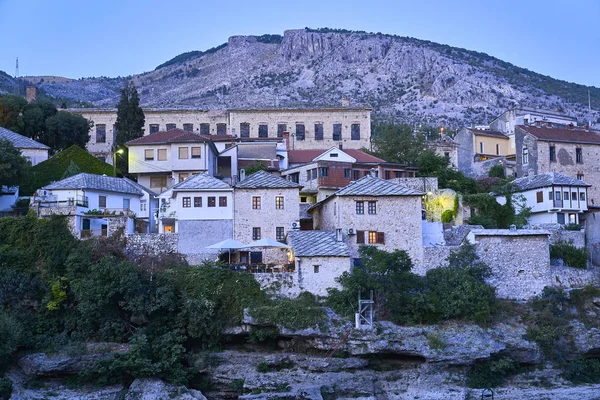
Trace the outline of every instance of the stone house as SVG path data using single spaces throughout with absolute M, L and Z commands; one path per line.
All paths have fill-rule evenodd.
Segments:
M 457 134 L 455 140 L 459 145 L 457 149 L 457 162 L 458 170 L 470 176 L 477 176 L 485 173 L 488 171 L 480 171 L 480 163 L 493 159 L 504 158 L 513 156 L 515 152 L 511 152 L 509 142 L 509 137 L 505 134 L 501 132 L 489 129 L 483 129 L 482 126 L 477 128 L 462 128 Z
M 385 251 L 406 250 L 415 264 L 420 264 L 423 260 L 422 227 L 422 200 L 423 192 L 405 187 L 373 176 L 368 175 L 348 185 L 322 201 L 312 206 L 308 211 L 312 214 L 314 229 L 321 230 L 335 230 L 340 229 L 348 236 L 347 240 L 352 258 L 358 258 L 358 247 L 363 244 L 375 246 Z
M 48 159 L 49 147 L 43 144 L 29 138 L 21 135 L 0 126 L 0 140 L 4 139 L 10 141 L 14 147 L 21 151 L 21 155 L 30 161 L 33 167 L 34 166 Z
M 288 232 L 293 229 L 298 229 L 300 212 L 299 205 L 299 192 L 300 186 L 296 183 L 264 171 L 259 171 L 238 182 L 234 187 L 234 239 L 246 243 L 265 238 L 269 238 L 284 243 Z M 268 249 L 270 250 L 252 252 L 245 254 L 241 254 L 241 261 L 246 263 L 249 259 L 252 263 L 279 263 L 286 262 L 287 257 L 286 253 L 280 249 Z
M 511 182 L 515 194 L 524 198 L 526 206 L 531 208 L 530 224 L 538 225 L 543 224 L 579 224 L 581 215 L 588 210 L 587 203 L 587 190 L 591 185 L 581 180 L 554 172 L 547 173 L 519 178 Z M 505 204 L 506 200 L 504 196 L 496 196 L 497 201 L 501 204 Z
M 446 157 L 448 160 L 448 167 L 457 171 L 458 167 L 458 143 L 452 138 L 444 134 L 440 139 L 433 141 L 427 143 L 427 147 L 435 152 L 438 156 L 442 157 Z
M 300 291 L 307 291 L 319 296 L 327 296 L 327 288 L 341 288 L 336 280 L 342 273 L 351 271 L 352 261 L 348 247 L 344 240 L 342 229 L 335 231 L 290 231 L 286 240 L 291 247 L 289 261 L 294 262 L 294 277 Z
M 125 179 L 85 173 L 81 173 L 45 186 L 38 190 L 32 198 L 31 206 L 40 217 L 56 214 L 70 216 L 70 228 L 76 237 L 83 238 L 94 236 L 109 236 L 122 227 L 126 235 L 134 232 L 134 218 L 138 216 L 148 216 L 148 210 L 141 211 L 140 205 L 143 200 L 149 203 L 151 195 Z
M 586 127 L 575 127 L 574 125 L 563 127 L 554 126 L 549 123 L 537 123 L 533 125 L 519 125 L 515 127 L 517 175 L 521 177 L 531 174 L 539 175 L 549 172 L 556 172 L 564 175 L 591 183 L 600 182 L 600 132 L 591 130 Z M 588 189 L 588 203 L 591 207 L 596 203 L 600 204 L 600 187 L 593 185 Z
M 388 163 L 381 159 L 356 149 L 342 149 L 335 147 L 325 150 L 288 150 L 288 163 L 290 167 L 281 171 L 281 176 L 293 182 L 299 183 L 302 187 L 300 194 L 301 202 L 311 204 L 324 199 L 352 181 L 373 173 L 383 179 L 391 179 L 409 177 L 415 177 L 416 168 L 396 163 Z
M 188 261 L 193 264 L 199 264 L 203 259 L 216 257 L 218 251 L 205 248 L 222 240 L 233 238 L 233 223 L 234 209 L 233 188 L 226 183 L 206 173 L 202 173 L 191 177 L 159 195 L 160 202 L 159 215 L 159 233 L 177 233 L 179 237 L 179 252 L 187 257 Z

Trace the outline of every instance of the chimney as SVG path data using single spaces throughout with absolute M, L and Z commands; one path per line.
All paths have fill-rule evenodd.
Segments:
M 344 95 L 342 98 L 342 107 L 349 107 L 349 101 Z
M 535 124 L 535 126 L 539 128 L 540 126 L 541 128 L 541 121 L 537 121 L 536 119 Z
M 574 129 L 574 125 L 571 123 L 569 123 L 567 127 L 568 127 L 569 130 L 573 130 Z
M 343 229 L 339 228 L 337 229 L 336 230 L 336 240 L 337 242 L 341 242 L 343 241 L 343 237 L 342 230 Z
M 512 231 L 516 231 L 516 225 L 512 224 L 511 223 L 509 230 Z
M 290 134 L 288 131 L 284 131 L 282 134 L 283 139 L 285 143 L 286 150 L 290 151 Z
M 552 127 L 552 123 L 550 122 L 546 122 L 546 127 L 551 128 Z
M 340 150 L 343 150 L 343 146 L 341 142 L 340 144 L 339 142 L 338 147 Z
M 531 182 L 534 175 L 534 170 L 530 168 L 528 171 L 528 181 Z
M 37 87 L 33 86 L 27 86 L 26 89 L 26 99 L 28 103 L 30 103 L 37 100 Z
M 586 123 L 583 127 L 586 132 L 589 131 L 589 125 L 587 124 Z

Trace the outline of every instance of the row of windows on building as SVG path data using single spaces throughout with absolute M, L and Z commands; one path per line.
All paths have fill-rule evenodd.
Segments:
M 285 242 L 285 236 L 286 236 L 284 227 L 276 227 L 276 240 L 280 242 Z M 262 232 L 260 227 L 253 227 L 252 230 L 252 240 L 258 240 L 262 239 Z
M 356 238 L 357 244 L 385 244 L 385 236 L 384 232 L 376 231 L 370 231 L 356 230 Z
M 567 201 L 571 200 L 572 201 L 576 201 L 579 199 L 579 201 L 585 201 L 586 197 L 584 192 L 579 192 L 579 198 L 577 193 L 578 192 L 571 192 L 571 195 L 569 195 L 569 191 L 548 191 L 548 200 L 552 201 L 553 200 L 559 201 L 562 200 Z M 536 194 L 537 199 L 537 203 L 543 203 L 543 192 L 539 190 Z
M 107 196 L 103 195 L 99 195 L 98 198 L 98 207 L 102 209 L 108 208 L 107 207 Z M 131 206 L 131 200 L 125 197 L 122 201 L 123 209 L 125 210 L 129 210 Z
M 210 135 L 210 123 L 200 123 L 199 126 L 199 134 Z M 227 135 L 227 125 L 224 123 L 216 123 L 217 131 L 217 135 Z M 152 134 L 156 133 L 160 131 L 160 124 L 149 124 L 149 133 Z M 183 130 L 189 132 L 194 132 L 194 124 L 190 123 L 185 123 L 181 126 Z M 166 123 L 166 131 L 177 129 L 177 124 L 173 123 Z
M 549 156 L 550 162 L 555 162 L 557 161 L 556 156 L 556 148 L 554 145 L 550 145 L 552 146 L 549 146 Z M 576 148 L 575 151 L 575 157 L 576 163 L 583 163 L 583 155 L 582 148 Z
M 484 150 L 484 143 L 482 142 L 480 142 L 480 154 L 486 154 Z M 495 144 L 495 149 L 496 155 L 500 155 L 500 146 L 499 144 Z M 449 152 L 446 152 L 444 156 L 449 157 Z
M 252 196 L 252 209 L 254 210 L 258 210 L 262 209 L 262 200 L 261 196 Z M 283 210 L 284 208 L 284 196 L 275 196 L 275 209 L 278 210 Z
M 365 213 L 365 203 L 367 203 L 367 211 L 369 215 L 376 215 L 377 213 L 377 202 L 375 201 L 357 201 L 355 202 L 356 210 L 356 214 L 359 215 L 364 215 Z
M 192 197 L 182 197 L 182 208 L 192 208 Z M 199 208 L 203 207 L 203 197 L 193 197 L 193 208 Z M 207 196 L 207 207 L 216 207 L 216 196 Z M 219 207 L 227 207 L 227 196 L 218 196 L 218 203 Z
M 168 149 L 144 149 L 144 161 L 153 161 L 155 160 L 160 161 L 167 161 L 168 157 Z M 191 158 L 193 159 L 197 159 L 201 158 L 201 147 L 190 147 L 192 148 L 184 147 L 178 147 L 178 159 L 187 159 Z

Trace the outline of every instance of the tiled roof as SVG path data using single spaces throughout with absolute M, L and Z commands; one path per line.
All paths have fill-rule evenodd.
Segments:
M 425 193 L 392 182 L 368 175 L 360 179 L 349 184 L 335 193 L 338 196 L 420 196 Z
M 335 231 L 328 231 L 313 230 L 309 231 L 288 231 L 287 243 L 291 246 L 295 257 L 315 257 L 324 256 L 345 257 L 349 256 L 348 246 L 343 242 L 336 241 L 337 236 Z
M 474 236 L 529 236 L 544 235 L 549 236 L 550 232 L 546 230 L 540 229 L 517 229 L 513 230 L 507 229 L 472 229 L 471 232 Z
M 235 185 L 236 188 L 301 188 L 298 184 L 287 180 L 278 176 L 272 174 L 265 171 L 258 171 Z
M 600 144 L 600 132 L 592 130 L 586 130 L 574 127 L 572 129 L 555 127 L 538 127 L 531 125 L 518 125 L 517 128 L 536 137 L 540 140 L 549 141 L 556 141 L 580 143 Z
M 0 127 L 0 139 L 5 139 L 10 141 L 13 145 L 15 147 L 19 149 L 49 149 L 49 147 L 43 144 L 9 130 L 2 127 Z
M 307 150 L 288 150 L 288 161 L 292 164 L 302 164 L 310 162 L 330 149 L 311 149 Z M 386 161 L 384 160 L 366 153 L 360 150 L 354 149 L 342 149 L 343 152 L 354 158 L 359 162 L 368 163 L 381 163 Z
M 206 135 L 190 132 L 179 129 L 173 129 L 168 131 L 162 131 L 129 141 L 125 144 L 130 145 L 158 144 L 193 142 L 200 142 L 213 141 L 218 138 L 220 140 L 230 140 L 233 138 L 229 136 Z
M 181 190 L 188 190 L 195 189 L 199 190 L 214 189 L 231 189 L 230 185 L 206 173 L 202 173 L 191 177 L 173 186 L 172 188 L 174 191 Z
M 49 190 L 54 189 L 58 190 L 79 189 L 98 190 L 112 192 L 124 193 L 142 196 L 143 192 L 134 185 L 122 178 L 111 177 L 103 175 L 97 175 L 86 173 L 81 173 L 47 185 L 42 188 Z
M 553 172 L 543 174 L 535 175 L 531 177 L 525 177 L 516 179 L 510 183 L 520 191 L 523 191 L 532 189 L 548 187 L 553 185 L 576 186 L 583 187 L 591 185 L 581 180 L 558 173 Z
M 508 136 L 503 133 L 498 131 L 486 130 L 477 129 L 471 128 L 466 128 L 470 131 L 478 135 L 501 138 L 504 139 L 508 139 Z

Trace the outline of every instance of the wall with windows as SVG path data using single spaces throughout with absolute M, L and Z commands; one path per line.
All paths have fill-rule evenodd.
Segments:
M 233 219 L 233 190 L 223 191 L 176 191 L 173 197 L 171 190 L 165 192 L 159 197 L 161 206 L 160 215 L 168 216 L 175 212 L 174 216 L 178 221 L 187 220 L 216 220 Z
M 473 154 L 482 154 L 496 156 L 505 156 L 509 154 L 509 140 L 504 138 L 500 138 L 473 134 Z
M 423 256 L 421 206 L 421 196 L 335 196 L 313 212 L 313 222 L 315 229 L 328 230 L 333 230 L 341 228 L 346 235 L 351 227 L 355 233 L 348 235 L 348 242 L 352 257 L 358 257 L 358 247 L 363 244 L 374 245 L 386 251 L 393 251 L 397 249 L 406 250 L 415 264 L 422 264 Z

